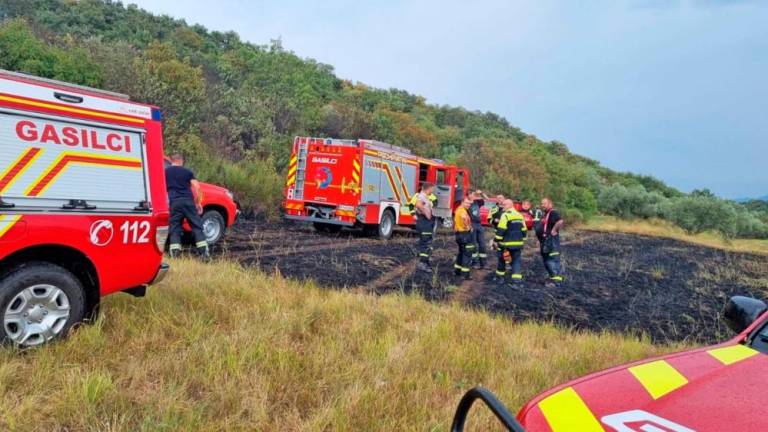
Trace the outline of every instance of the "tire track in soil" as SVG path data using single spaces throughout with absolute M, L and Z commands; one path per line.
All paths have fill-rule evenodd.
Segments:
M 434 277 L 415 272 L 417 237 L 407 232 L 399 232 L 390 242 L 367 238 L 358 233 L 344 231 L 338 235 L 315 233 L 311 227 L 289 224 L 258 226 L 253 222 L 243 221 L 231 233 L 220 251 L 247 266 L 256 266 L 267 272 L 277 270 L 286 277 L 299 280 L 312 279 L 318 286 L 331 289 L 346 288 L 380 295 L 392 292 L 418 292 L 429 300 L 457 302 L 520 320 L 552 321 L 578 329 L 605 330 L 648 334 L 654 342 L 683 341 L 710 343 L 730 336 L 719 317 L 723 304 L 730 295 L 739 294 L 761 297 L 768 295 L 768 279 L 763 274 L 768 265 L 768 256 L 732 253 L 670 240 L 628 234 L 570 230 L 563 234 L 563 258 L 566 282 L 560 290 L 544 288 L 546 277 L 535 239 L 529 239 L 523 254 L 524 285 L 518 290 L 491 282 L 496 259 L 492 254 L 487 270 L 474 270 L 472 282 L 458 282 L 453 274 L 455 244 L 450 234 L 442 233 L 436 237 L 433 259 L 437 269 Z M 458 287 L 454 293 L 446 293 L 447 287 Z

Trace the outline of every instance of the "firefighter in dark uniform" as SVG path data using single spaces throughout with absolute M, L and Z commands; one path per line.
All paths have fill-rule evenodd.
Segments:
M 433 202 L 431 198 L 433 190 L 433 185 L 429 183 L 423 183 L 419 192 L 415 197 L 414 207 L 416 214 L 416 230 L 419 234 L 418 249 L 419 262 L 416 268 L 420 271 L 431 273 L 430 260 L 432 249 L 432 244 L 435 225 L 435 219 L 432 212 L 433 208 Z
M 203 225 L 200 215 L 202 211 L 200 187 L 192 171 L 184 166 L 184 159 L 182 155 L 176 154 L 171 157 L 171 165 L 165 169 L 166 185 L 170 208 L 170 243 L 169 250 L 172 257 L 178 256 L 181 252 L 181 239 L 183 232 L 182 222 L 186 219 L 192 229 L 198 254 L 202 257 L 209 258 L 209 252 L 208 245 L 203 230 Z
M 505 199 L 504 195 L 500 194 L 495 197 L 496 201 L 495 205 L 489 210 L 487 217 L 487 222 L 492 228 L 494 232 L 498 225 L 503 212 L 502 204 Z M 496 250 L 499 266 L 504 259 L 504 255 L 502 250 L 496 246 L 494 238 L 492 245 L 492 247 Z M 498 273 L 494 275 L 494 281 L 503 281 L 504 275 L 499 275 Z
M 536 233 L 540 243 L 540 251 L 544 265 L 548 273 L 549 279 L 545 286 L 549 287 L 560 287 L 563 281 L 561 261 L 561 253 L 559 232 L 564 224 L 564 221 L 557 210 L 554 209 L 553 204 L 550 198 L 544 198 L 541 202 L 541 209 L 543 212 L 537 225 L 537 229 Z
M 507 199 L 503 201 L 502 206 L 504 210 L 497 226 L 495 237 L 495 243 L 501 252 L 502 257 L 499 261 L 496 273 L 497 278 L 503 281 L 506 273 L 507 255 L 510 261 L 511 273 L 510 277 L 512 285 L 517 286 L 522 285 L 522 274 L 521 270 L 522 250 L 527 234 L 527 230 L 523 216 L 514 209 L 514 201 Z
M 472 201 L 468 198 L 464 198 L 461 205 L 456 211 L 454 215 L 454 227 L 456 240 L 458 247 L 458 251 L 454 268 L 454 272 L 456 276 L 461 276 L 466 280 L 471 279 L 470 275 L 472 260 L 472 253 L 474 249 L 472 230 L 473 230 L 469 211 Z
M 473 264 L 477 267 L 481 268 L 485 267 L 487 256 L 485 237 L 485 233 L 481 218 L 481 210 L 485 203 L 484 198 L 487 198 L 481 190 L 475 190 L 470 196 L 472 203 L 469 210 L 472 226 L 472 231 L 474 238 L 475 250 L 473 254 Z

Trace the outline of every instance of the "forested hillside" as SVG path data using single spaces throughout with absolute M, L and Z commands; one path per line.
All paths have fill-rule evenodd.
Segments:
M 768 236 L 763 213 L 749 211 L 735 203 L 722 201 L 706 193 L 687 196 L 651 177 L 612 171 L 589 159 L 573 154 L 561 142 L 544 142 L 519 130 L 499 115 L 425 103 L 425 98 L 397 89 L 383 90 L 335 76 L 332 66 L 299 57 L 275 41 L 261 46 L 242 41 L 235 32 L 220 33 L 164 16 L 155 16 L 132 5 L 100 0 L 0 0 L 0 67 L 129 94 L 135 100 L 159 105 L 164 112 L 166 149 L 185 152 L 201 178 L 226 185 L 238 195 L 246 206 L 273 215 L 277 212 L 290 146 L 294 135 L 305 135 L 376 139 L 407 147 L 420 154 L 470 166 L 476 187 L 534 199 L 550 194 L 571 220 L 591 217 L 598 211 L 628 217 L 660 217 L 670 219 L 691 232 L 717 230 L 728 236 Z

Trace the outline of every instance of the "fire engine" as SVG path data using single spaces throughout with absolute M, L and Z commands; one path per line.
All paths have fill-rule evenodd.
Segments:
M 436 184 L 434 193 L 438 198 L 434 213 L 444 226 L 450 227 L 452 223 L 452 214 L 469 188 L 469 174 L 467 170 L 437 160 L 416 156 L 407 149 L 381 142 L 370 140 L 346 140 L 325 138 L 295 137 L 286 182 L 284 207 L 286 219 L 312 222 L 318 230 L 335 232 L 344 227 L 361 227 L 383 239 L 389 239 L 396 225 L 415 226 L 415 215 L 409 205 L 412 196 L 417 193 L 420 184 L 425 182 Z
M 0 70 L 0 313 L 2 317 L 0 341 L 25 346 L 40 345 L 62 336 L 75 324 L 92 316 L 102 296 L 121 291 L 137 296 L 143 296 L 147 286 L 162 279 L 169 268 L 162 261 L 162 252 L 168 230 L 168 202 L 165 187 L 160 110 L 156 107 L 132 102 L 124 95 Z

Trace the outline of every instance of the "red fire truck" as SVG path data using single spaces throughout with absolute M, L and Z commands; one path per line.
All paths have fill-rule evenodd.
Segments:
M 91 316 L 104 295 L 120 291 L 142 297 L 147 286 L 162 279 L 169 267 L 162 263 L 162 252 L 168 230 L 168 203 L 165 185 L 160 111 L 156 107 L 133 103 L 127 96 L 0 70 L 0 313 L 2 321 L 0 341 L 25 346 L 39 345 L 63 335 L 75 324 Z
M 444 225 L 450 227 L 452 223 L 452 214 L 469 187 L 469 174 L 467 170 L 433 159 L 424 158 L 414 155 L 407 149 L 372 140 L 346 140 L 322 138 L 297 137 L 294 141 L 285 190 L 284 210 L 286 218 L 296 220 L 312 222 L 318 230 L 337 231 L 344 227 L 361 227 L 385 240 L 391 236 L 396 225 L 411 226 L 415 224 L 415 216 L 409 208 L 409 202 L 421 183 L 428 182 L 436 185 L 434 194 L 439 198 L 434 213 Z

